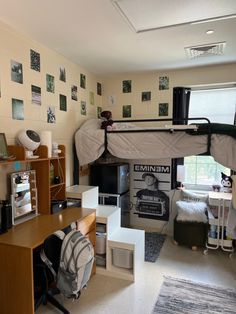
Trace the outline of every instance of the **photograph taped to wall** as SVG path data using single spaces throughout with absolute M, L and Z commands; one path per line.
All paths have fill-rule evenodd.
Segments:
M 150 101 L 151 99 L 151 91 L 144 91 L 146 92 L 142 92 L 142 97 L 141 95 L 142 101 Z
M 167 76 L 162 76 L 160 77 L 159 78 L 159 90 L 168 90 L 169 88 L 169 77 Z
M 16 120 L 24 120 L 24 107 L 23 100 L 16 99 L 12 99 L 12 118 Z
M 156 220 L 169 221 L 169 202 L 170 204 L 168 193 L 170 189 L 170 165 L 156 165 L 138 164 L 134 164 L 133 171 L 133 184 L 134 192 L 133 190 L 135 209 L 134 214 L 138 215 L 138 218 L 143 218 Z
M 3 159 L 9 158 L 8 157 L 7 143 L 6 140 L 5 133 L 0 133 L 0 160 Z
M 94 94 L 91 90 L 89 93 L 89 98 L 91 106 L 92 105 L 94 105 Z
M 85 101 L 81 101 L 81 115 L 86 115 L 86 102 Z
M 122 83 L 122 89 L 123 93 L 131 93 L 132 89 L 132 81 L 130 80 L 124 80 Z
M 54 76 L 50 75 L 51 74 L 46 74 L 46 88 L 48 92 L 54 93 L 55 91 L 55 89 Z
M 11 60 L 11 80 L 18 83 L 23 84 L 23 67 L 21 63 Z
M 124 105 L 122 108 L 122 114 L 123 118 L 131 118 L 131 107 L 132 109 L 131 105 Z
M 168 103 L 159 103 L 159 105 L 158 112 L 159 116 L 168 116 L 168 107 L 169 107 Z
M 65 67 L 63 67 L 61 66 L 59 70 L 59 80 L 65 82 L 66 82 L 66 74 Z
M 31 49 L 30 51 L 30 55 L 31 69 L 36 71 L 40 72 L 40 54 L 37 52 Z
M 86 89 L 86 76 L 84 74 L 80 74 L 80 87 L 84 89 Z
M 101 119 L 99 118 L 101 118 L 102 107 L 98 106 L 97 109 L 97 118 Z
M 49 106 L 47 110 L 47 122 L 50 123 L 56 123 L 55 107 L 53 106 Z
M 37 86 L 33 85 L 31 85 L 31 91 L 32 99 L 32 103 L 39 105 L 41 105 L 41 88 Z
M 60 94 L 59 96 L 60 108 L 61 111 L 67 111 L 67 97 L 64 95 Z
M 77 101 L 78 99 L 77 95 L 77 91 L 78 89 L 76 85 L 72 85 L 71 88 L 71 99 Z
M 97 95 L 100 95 L 101 97 L 102 93 L 102 88 L 101 83 L 97 82 Z

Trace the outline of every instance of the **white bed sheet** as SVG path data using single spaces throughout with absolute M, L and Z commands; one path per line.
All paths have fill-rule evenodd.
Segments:
M 148 159 L 171 158 L 176 158 L 200 154 L 206 152 L 207 148 L 207 135 L 190 135 L 184 132 L 176 132 L 172 133 L 164 132 L 124 133 L 108 133 L 108 151 L 114 156 L 125 159 Z M 105 150 L 104 141 L 104 130 L 100 130 L 101 121 L 98 119 L 91 119 L 86 121 L 76 133 L 75 138 L 76 150 L 80 165 L 91 163 L 100 157 Z M 236 171 L 236 140 L 228 135 L 211 134 L 211 154 L 217 162 Z

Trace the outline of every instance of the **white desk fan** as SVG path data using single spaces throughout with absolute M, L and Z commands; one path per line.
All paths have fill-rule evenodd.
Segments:
M 39 156 L 34 155 L 33 152 L 39 147 L 40 143 L 40 138 L 39 134 L 32 130 L 24 130 L 20 131 L 17 138 L 20 144 L 26 148 L 26 157 L 29 158 L 38 158 Z

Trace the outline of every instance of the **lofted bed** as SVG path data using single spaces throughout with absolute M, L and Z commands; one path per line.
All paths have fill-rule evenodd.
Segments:
M 172 119 L 127 120 L 115 121 L 111 130 L 101 129 L 101 119 L 90 119 L 84 122 L 75 134 L 75 145 L 78 159 L 81 166 L 92 162 L 98 159 L 104 152 L 108 152 L 114 156 L 124 159 L 150 159 L 177 158 L 208 153 L 219 163 L 235 171 L 236 171 L 236 126 L 227 124 L 211 123 L 207 118 L 189 118 L 188 120 L 194 120 L 194 124 L 182 125 L 178 124 L 174 125 Z M 205 123 L 197 123 L 202 120 Z

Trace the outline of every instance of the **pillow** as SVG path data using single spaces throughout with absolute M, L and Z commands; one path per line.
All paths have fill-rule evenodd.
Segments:
M 192 201 L 199 202 L 199 201 L 207 203 L 208 201 L 208 194 L 200 194 L 185 190 L 182 190 L 182 200 L 188 201 Z
M 182 201 L 178 201 L 176 202 L 178 214 L 177 215 L 177 221 L 182 221 L 201 222 L 206 223 L 207 221 L 208 220 L 206 215 L 205 212 L 207 208 L 207 204 L 204 202 L 198 201 L 200 202 L 190 202 Z

